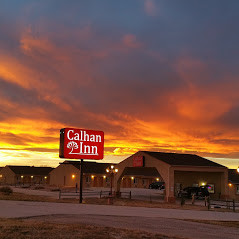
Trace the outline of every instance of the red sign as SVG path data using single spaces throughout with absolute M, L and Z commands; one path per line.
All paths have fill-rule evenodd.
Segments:
M 92 159 L 96 160 L 103 159 L 104 151 L 104 132 L 102 131 L 98 131 L 83 129 L 67 128 L 65 128 L 60 130 L 60 145 L 59 156 L 60 158 L 79 159 Z
M 143 167 L 144 165 L 144 157 L 142 156 L 134 156 L 133 159 L 133 167 Z

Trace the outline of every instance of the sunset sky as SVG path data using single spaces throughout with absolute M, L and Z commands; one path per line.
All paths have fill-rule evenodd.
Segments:
M 218 0 L 203 1 L 185 0 L 176 1 L 170 0 L 123 0 L 117 1 L 107 0 L 2 0 L 0 7 L 0 166 L 14 165 L 56 166 L 64 160 L 59 158 L 59 129 L 66 127 L 100 130 L 105 132 L 105 157 L 103 162 L 118 162 L 139 150 L 186 153 L 195 153 L 231 168 L 237 168 L 239 164 L 239 6 L 239 0 L 222 1 Z

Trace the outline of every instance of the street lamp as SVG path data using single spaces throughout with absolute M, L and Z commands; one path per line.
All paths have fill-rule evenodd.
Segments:
M 113 166 L 115 165 L 112 165 L 106 169 L 106 172 L 110 174 L 111 181 L 110 188 L 110 195 L 112 195 L 112 186 L 113 182 L 112 184 L 113 179 L 113 175 L 118 172 L 118 169 Z

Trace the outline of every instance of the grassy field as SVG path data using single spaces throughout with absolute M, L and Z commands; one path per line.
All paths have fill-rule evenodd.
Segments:
M 170 238 L 175 239 L 179 239 L 179 237 L 169 237 L 162 235 L 133 230 L 119 229 L 112 228 L 108 227 L 98 227 L 89 225 L 81 224 L 69 224 L 49 223 L 29 221 L 25 221 L 21 219 L 0 219 L 0 239 L 14 239 L 12 238 L 23 239 L 31 238 L 38 239 L 95 239 L 168 239 Z

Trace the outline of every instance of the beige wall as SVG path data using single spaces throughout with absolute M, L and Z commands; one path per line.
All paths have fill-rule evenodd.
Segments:
M 239 192 L 236 191 L 238 185 L 239 187 L 239 184 L 228 184 L 229 193 L 229 197 L 230 199 L 239 200 Z
M 51 186 L 64 187 L 76 187 L 76 183 L 78 188 L 79 188 L 80 176 L 80 170 L 70 164 L 60 164 L 58 167 L 51 171 L 50 176 L 50 184 Z M 96 187 L 110 187 L 111 179 L 110 181 L 110 176 L 106 174 L 89 174 L 85 173 L 84 175 L 83 173 L 83 188 Z M 72 177 L 73 174 L 76 177 Z M 114 178 L 113 181 L 114 183 Z
M 1 173 L 2 177 L 0 179 L 1 181 L 0 182 L 3 184 L 7 184 L 11 185 L 16 183 L 16 179 L 15 175 L 11 169 L 7 166 L 6 165 L 3 169 L 2 167 Z

